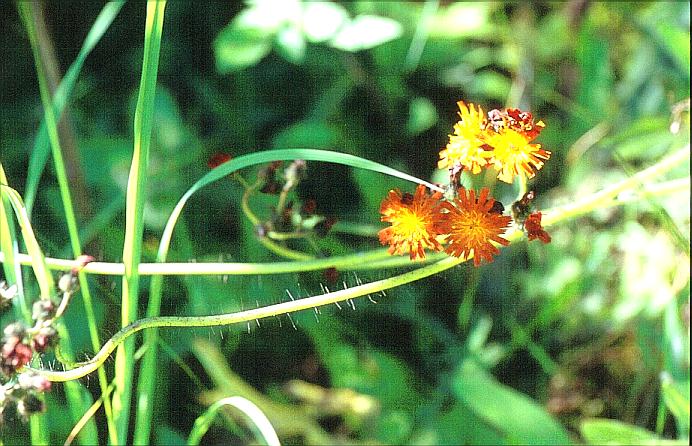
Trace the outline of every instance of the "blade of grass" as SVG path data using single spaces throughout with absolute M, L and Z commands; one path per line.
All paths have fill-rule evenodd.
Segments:
M 8 200 L 11 205 L 20 228 L 24 244 L 26 247 L 31 261 L 31 265 L 40 290 L 40 297 L 43 299 L 50 299 L 54 294 L 54 283 L 53 278 L 45 263 L 45 257 L 36 239 L 25 207 L 22 199 L 17 191 L 8 186 L 1 185 L 3 196 Z
M 317 161 L 330 162 L 370 170 L 426 185 L 431 188 L 439 190 L 437 186 L 387 166 L 349 154 L 313 149 L 283 149 L 252 153 L 240 156 L 215 168 L 200 179 L 187 191 L 179 201 L 170 216 L 161 239 L 157 256 L 157 262 L 165 262 L 167 257 L 174 228 L 185 205 L 191 196 L 204 187 L 242 168 L 282 160 L 291 160 L 302 159 L 308 161 Z M 138 385 L 137 408 L 137 424 L 135 430 L 135 443 L 148 443 L 150 432 L 151 407 L 156 379 L 155 365 L 158 334 L 155 330 L 149 330 L 144 336 L 146 351 L 141 367 Z M 147 317 L 158 316 L 161 304 L 163 276 L 154 276 L 151 282 Z M 303 262 L 307 264 L 311 260 Z
M 57 122 L 61 115 L 74 88 L 78 76 L 87 57 L 109 28 L 124 4 L 126 0 L 118 0 L 106 3 L 91 28 L 85 39 L 82 47 L 75 60 L 65 74 L 52 99 L 53 109 Z M 50 145 L 46 121 L 42 122 L 34 143 L 30 158 L 24 195 L 27 209 L 30 216 L 35 201 L 40 179 L 49 155 Z
M 0 196 L 2 199 L 0 204 L 10 203 L 20 226 L 25 245 L 32 259 L 32 267 L 40 289 L 42 299 L 49 299 L 53 294 L 53 280 L 45 264 L 43 254 L 35 238 L 22 200 L 18 193 L 13 189 L 6 185 L 6 178 L 3 179 L 3 183 L 0 187 L 1 191 Z M 43 445 L 49 444 L 49 430 L 47 427 L 45 417 L 42 413 L 30 418 L 30 432 L 32 444 Z M 0 169 L 3 173 L 2 176 L 4 177 L 4 170 L 0 162 Z M 6 213 L 6 217 L 10 216 Z
M 29 18 L 26 22 L 28 32 L 34 57 L 44 111 L 44 121 L 50 144 L 56 176 L 60 190 L 60 195 L 65 215 L 72 253 L 75 258 L 82 255 L 82 251 L 74 208 L 58 133 L 58 125 L 38 45 L 33 21 Z M 79 276 L 80 291 L 82 296 L 92 347 L 97 352 L 101 347 L 89 284 L 86 275 L 80 271 Z M 101 393 L 106 396 L 104 406 L 111 441 L 116 440 L 110 401 L 107 394 L 108 380 L 105 370 L 99 369 L 98 374 Z M 68 398 L 76 423 L 85 410 L 82 395 L 85 390 L 75 383 L 76 387 L 68 392 Z M 98 433 L 94 422 L 90 421 L 80 434 L 80 438 L 87 443 L 98 441 Z M 69 331 L 65 328 L 61 334 L 62 347 L 67 359 L 74 360 L 74 356 L 70 344 Z M 115 8 L 111 8 L 112 13 L 105 18 L 112 20 L 123 5 L 117 3 Z M 30 13 L 32 5 L 22 7 Z M 63 106 L 67 96 L 61 99 Z
M 35 24 L 33 18 L 35 5 L 27 2 L 20 5 L 20 10 L 30 41 L 38 78 L 40 94 L 44 110 L 44 120 L 50 142 L 56 175 L 59 184 L 60 194 L 65 215 L 69 237 L 74 257 L 81 255 L 81 251 L 75 214 L 58 134 L 57 123 L 38 43 Z M 85 274 L 79 272 L 79 281 L 94 351 L 99 351 L 100 343 L 88 282 Z M 85 404 L 85 396 L 88 392 L 77 382 L 66 384 L 66 393 L 71 413 L 75 423 L 79 421 L 82 415 L 88 408 Z M 74 360 L 69 332 L 66 327 L 60 326 L 60 340 L 63 352 L 68 360 Z M 80 438 L 86 443 L 98 442 L 98 434 L 95 423 L 92 419 L 80 434 Z M 104 369 L 99 369 L 99 375 L 102 393 L 107 389 L 107 380 Z M 110 416 L 110 406 L 106 412 Z
M 225 406 L 230 406 L 235 408 L 248 417 L 252 422 L 257 437 L 263 439 L 265 444 L 272 446 L 281 446 L 277 434 L 266 415 L 253 403 L 248 399 L 238 396 L 232 396 L 215 402 L 199 417 L 196 420 L 188 438 L 187 445 L 198 445 L 214 420 L 218 412 Z
M 5 276 L 5 280 L 9 286 L 17 285 L 17 295 L 13 301 L 16 319 L 28 322 L 31 316 L 31 312 L 25 298 L 22 280 L 21 265 L 17 259 L 18 251 L 18 243 L 16 231 L 13 218 L 11 218 L 12 210 L 10 202 L 4 195 L 4 188 L 0 188 L 0 251 L 3 255 L 3 268 Z M 0 162 L 0 184 L 4 186 L 9 185 L 2 165 Z
M 134 148 L 127 190 L 125 240 L 123 250 L 123 262 L 125 266 L 125 274 L 123 278 L 121 321 L 123 328 L 137 319 L 139 280 L 138 266 L 141 258 L 143 227 L 143 213 L 150 142 L 153 123 L 154 102 L 163 22 L 166 1 L 147 1 L 147 7 L 143 62 L 141 79 L 134 123 Z M 126 444 L 130 409 L 134 363 L 134 339 L 130 339 L 117 349 L 115 364 L 115 389 L 113 397 L 113 405 L 115 420 L 118 430 L 118 444 Z

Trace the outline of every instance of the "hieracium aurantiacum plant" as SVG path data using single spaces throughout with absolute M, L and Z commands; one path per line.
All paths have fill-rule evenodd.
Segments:
M 467 259 L 473 258 L 476 267 L 483 261 L 490 262 L 499 252 L 497 245 L 509 246 L 509 241 L 502 236 L 513 222 L 525 231 L 530 241 L 537 238 L 546 243 L 550 242 L 550 236 L 541 225 L 542 212 L 531 212 L 530 206 L 535 194 L 530 190 L 511 206 L 512 216 L 504 215 L 505 209 L 501 203 L 490 196 L 490 189 L 482 188 L 479 192 L 460 185 L 460 174 L 464 171 L 477 175 L 485 169 L 495 169 L 499 180 L 511 184 L 517 177 L 524 181 L 535 176 L 552 154 L 533 141 L 545 126 L 543 121 L 535 122 L 531 113 L 512 108 L 503 110 L 493 109 L 485 116 L 481 107 L 458 101 L 460 117 L 446 147 L 440 151 L 438 167 L 449 171 L 449 182 L 443 186 L 444 193 L 439 191 L 429 191 L 425 185 L 419 185 L 413 194 L 391 189 L 381 205 L 381 220 L 391 225 L 378 233 L 382 244 L 389 244 L 389 254 L 408 254 L 412 260 L 424 259 L 426 250 L 443 251 L 452 256 Z

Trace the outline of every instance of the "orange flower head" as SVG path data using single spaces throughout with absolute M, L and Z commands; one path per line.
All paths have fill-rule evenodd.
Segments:
M 534 212 L 528 216 L 524 223 L 524 228 L 527 234 L 529 241 L 536 239 L 540 240 L 546 244 L 551 242 L 551 237 L 543 228 L 541 224 L 541 220 L 542 216 L 541 212 Z
M 454 134 L 449 136 L 450 140 L 446 147 L 441 150 L 438 165 L 439 169 L 448 168 L 453 168 L 460 165 L 476 174 L 480 172 L 482 167 L 488 164 L 488 160 L 482 155 L 485 151 L 483 137 L 487 123 L 487 120 L 480 106 L 476 109 L 473 104 L 466 105 L 463 101 L 459 101 L 458 105 L 460 109 L 459 115 L 461 119 L 454 126 Z
M 468 258 L 473 255 L 475 266 L 479 266 L 482 260 L 489 263 L 493 261 L 493 256 L 499 253 L 499 249 L 490 242 L 493 241 L 505 246 L 509 245 L 509 241 L 500 237 L 511 222 L 511 217 L 502 215 L 493 210 L 495 200 L 489 197 L 489 188 L 483 188 L 477 198 L 474 190 L 468 190 L 462 187 L 453 203 L 445 202 L 442 206 L 448 211 L 438 226 L 438 231 L 443 234 L 448 234 L 448 245 L 446 252 L 452 256 Z
M 438 191 L 429 196 L 425 186 L 419 185 L 413 195 L 406 193 L 402 195 L 399 190 L 390 190 L 387 196 L 383 201 L 380 209 L 382 221 L 392 224 L 378 233 L 380 241 L 383 245 L 390 244 L 388 251 L 391 254 L 409 254 L 411 260 L 426 258 L 424 249 L 431 249 L 438 252 L 443 249 L 437 238 L 439 234 L 434 226 L 439 218 L 439 201 L 442 196 Z
M 551 152 L 542 149 L 540 144 L 530 144 L 532 138 L 525 133 L 509 128 L 511 129 L 501 129 L 500 132 L 488 134 L 486 140 L 488 144 L 493 147 L 493 151 L 488 153 L 486 156 L 491 157 L 490 161 L 499 172 L 498 179 L 508 183 L 513 183 L 514 176 L 525 175 L 529 178 L 533 178 L 537 170 L 540 170 L 544 164 L 544 160 L 549 159 Z

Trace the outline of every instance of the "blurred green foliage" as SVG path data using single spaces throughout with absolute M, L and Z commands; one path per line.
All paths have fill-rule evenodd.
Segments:
M 163 330 L 166 353 L 160 355 L 153 443 L 181 443 L 215 388 L 221 397 L 239 393 L 263 408 L 286 443 L 490 444 L 653 443 L 689 437 L 689 182 L 688 189 L 604 210 L 552 229 L 552 244 L 518 242 L 478 271 L 468 265 L 370 300 L 222 330 Z M 427 178 L 441 177 L 435 163 L 456 118 L 456 100 L 492 107 L 520 106 L 548 124 L 539 141 L 553 156 L 532 183 L 540 207 L 562 204 L 604 188 L 689 142 L 689 111 L 675 112 L 689 95 L 690 67 L 689 2 L 373 2 L 259 1 L 251 3 L 171 1 L 166 11 L 146 209 L 144 261 L 153 261 L 165 219 L 185 190 L 208 170 L 207 161 L 219 151 L 232 156 L 269 148 L 324 148 L 354 154 Z M 62 142 L 70 164 L 85 250 L 99 259 L 117 262 L 122 254 L 125 190 L 132 148 L 132 126 L 141 62 L 144 5 L 130 0 L 86 60 L 68 104 L 61 131 L 74 136 L 72 143 Z M 196 315 L 229 312 L 305 296 L 388 276 L 389 270 L 328 276 L 323 273 L 256 277 L 194 277 L 165 279 L 163 314 Z M 42 114 L 30 48 L 13 4 L 1 3 L 0 154 L 10 184 L 23 193 Z M 277 261 L 255 239 L 255 228 L 242 216 L 240 184 L 230 179 L 208 187 L 190 201 L 168 257 L 174 261 Z M 379 202 L 390 188 L 413 189 L 405 183 L 368 172 L 311 162 L 295 199 L 314 199 L 320 214 L 377 227 Z M 43 6 L 59 69 L 70 66 L 102 5 L 97 2 L 46 1 Z M 53 170 L 47 166 L 40 180 L 32 220 L 41 245 L 50 256 L 68 256 L 69 248 Z M 92 276 L 103 338 L 117 330 L 119 280 Z M 377 240 L 336 233 L 318 244 L 324 255 L 376 248 Z M 52 439 L 61 442 L 72 427 L 63 415 L 65 402 L 58 385 L 48 400 Z M 66 316 L 76 350 L 90 352 L 82 308 L 76 301 Z M 247 430 L 230 418 L 210 430 L 205 441 L 223 443 L 246 440 Z M 325 410 L 343 387 L 374 402 L 373 410 L 357 411 L 348 398 L 342 410 Z M 320 385 L 325 395 L 319 404 L 286 390 L 291 379 Z M 20 425 L 4 425 L 1 433 L 6 444 L 26 442 L 27 432 Z M 273 197 L 256 197 L 251 204 L 261 218 L 268 218 Z M 496 185 L 494 195 L 507 204 L 517 193 L 511 186 Z M 690 166 L 681 164 L 667 179 L 689 178 Z M 203 350 L 195 346 L 197 337 L 210 340 Z

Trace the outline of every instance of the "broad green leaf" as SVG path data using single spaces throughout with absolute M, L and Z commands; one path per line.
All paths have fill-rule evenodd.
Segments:
M 359 15 L 349 23 L 343 26 L 339 32 L 333 39 L 330 44 L 336 48 L 351 52 L 369 49 L 395 39 L 401 36 L 403 32 L 403 28 L 400 23 L 388 18 L 369 15 Z
M 465 360 L 455 374 L 452 385 L 455 394 L 466 406 L 503 436 L 508 443 L 535 444 L 569 444 L 570 440 L 567 431 L 537 403 L 525 395 L 498 382 L 487 372 L 472 360 Z
M 218 35 L 213 44 L 216 63 L 216 67 L 219 73 L 224 74 L 244 69 L 257 63 L 268 54 L 271 49 L 271 36 L 263 31 L 255 29 L 243 29 L 235 27 L 232 23 Z
M 615 420 L 605 419 L 590 419 L 582 422 L 580 426 L 580 432 L 582 436 L 588 444 L 605 445 L 609 444 L 628 445 L 640 445 L 646 442 L 651 442 L 658 439 L 655 433 L 639 427 Z
M 580 75 L 580 82 L 577 97 L 577 102 L 591 113 L 591 121 L 581 124 L 579 128 L 585 130 L 595 123 L 607 117 L 611 110 L 614 88 L 614 76 L 611 62 L 609 41 L 600 38 L 597 24 L 592 20 L 586 20 L 582 26 L 581 30 L 576 39 L 576 60 L 581 70 Z
M 314 2 L 310 1 L 303 4 L 302 26 L 305 37 L 312 42 L 322 42 L 334 37 L 341 27 L 348 19 L 348 13 L 341 5 L 331 2 Z

